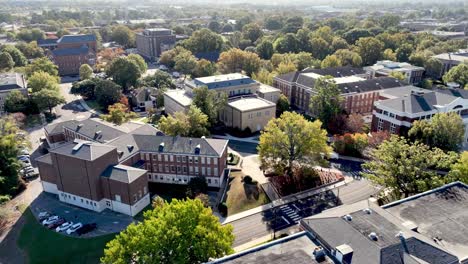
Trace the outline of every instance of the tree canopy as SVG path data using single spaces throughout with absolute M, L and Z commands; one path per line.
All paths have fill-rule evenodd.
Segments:
M 458 83 L 461 87 L 462 88 L 467 87 L 468 83 L 468 64 L 463 63 L 456 66 L 450 69 L 443 77 L 444 82 L 448 83 L 449 82 L 453 82 Z
M 91 78 L 93 73 L 93 69 L 87 64 L 82 64 L 79 69 L 79 72 L 80 80 L 85 80 Z
M 138 79 L 141 77 L 142 73 L 140 67 L 135 60 L 127 57 L 118 57 L 114 59 L 106 70 L 106 74 L 112 78 L 114 82 L 121 86 L 126 91 L 131 87 L 136 85 Z
M 14 46 L 10 45 L 3 45 L 0 51 L 8 53 L 12 58 L 16 67 L 21 67 L 26 65 L 27 64 L 27 60 L 23 53 L 18 49 Z
M 279 118 L 273 119 L 268 123 L 260 137 L 260 142 L 257 149 L 259 153 L 261 164 L 264 169 L 271 169 L 280 174 L 285 174 L 289 176 L 293 176 L 293 167 L 305 164 L 311 165 L 330 153 L 331 149 L 327 144 L 327 132 L 321 128 L 322 123 L 318 120 L 313 122 L 306 120 L 302 115 L 292 112 L 284 112 Z
M 223 73 L 231 73 L 245 71 L 247 75 L 251 76 L 251 75 L 259 70 L 261 65 L 261 61 L 257 54 L 251 52 L 243 51 L 239 49 L 231 49 L 227 51 L 222 53 L 221 54 L 218 61 L 218 66 L 219 70 Z
M 187 113 L 180 112 L 176 112 L 173 116 L 163 117 L 159 120 L 158 127 L 163 132 L 167 135 L 174 136 L 195 137 L 200 138 L 198 137 L 210 135 L 209 134 L 208 128 L 210 124 L 209 123 L 208 116 L 201 111 L 200 109 L 193 105 L 191 105 Z
M 108 109 L 108 114 L 103 115 L 99 116 L 104 120 L 113 123 L 117 125 L 120 125 L 130 120 L 131 119 L 136 118 L 139 116 L 135 113 L 129 111 L 128 106 L 125 105 L 121 103 L 116 103 L 114 104 L 109 106 Z
M 234 240 L 233 229 L 231 225 L 221 225 L 217 217 L 213 215 L 211 209 L 204 207 L 202 202 L 198 199 L 188 199 L 184 201 L 174 199 L 169 203 L 161 201 L 153 210 L 145 212 L 143 222 L 136 224 L 132 223 L 114 239 L 107 244 L 100 262 L 113 264 L 136 263 L 156 263 L 167 264 L 174 263 L 187 264 L 207 262 L 211 258 L 218 258 L 233 252 L 232 245 Z
M 221 93 L 218 97 L 218 93 L 216 91 L 210 90 L 205 86 L 201 86 L 193 89 L 193 95 L 192 104 L 201 110 L 208 118 L 210 124 L 216 123 L 219 111 L 223 109 L 227 103 L 227 94 Z
M 52 76 L 54 76 L 58 77 L 58 66 L 54 64 L 51 60 L 46 57 L 45 57 L 34 60 L 32 63 L 28 64 L 25 68 L 25 73 L 27 78 L 31 77 L 33 74 L 39 71 L 45 72 Z
M 48 90 L 53 90 L 57 91 L 59 90 L 59 86 L 58 77 L 50 75 L 49 73 L 41 71 L 37 71 L 32 74 L 28 79 L 28 88 L 30 88 L 34 94 L 34 92 L 37 92 L 43 90 L 43 89 Z
M 220 51 L 223 49 L 223 45 L 224 41 L 220 35 L 206 28 L 204 28 L 194 32 L 189 39 L 183 41 L 182 46 L 189 50 L 194 54 L 202 52 L 209 52 Z
M 320 119 L 326 127 L 329 127 L 331 121 L 342 111 L 341 104 L 342 101 L 341 92 L 337 84 L 332 81 L 329 77 L 322 77 L 317 79 L 314 87 L 317 93 L 311 97 L 310 102 L 309 110 Z

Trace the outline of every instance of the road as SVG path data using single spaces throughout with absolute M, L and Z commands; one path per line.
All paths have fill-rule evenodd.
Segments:
M 294 226 L 303 218 L 317 214 L 327 209 L 343 204 L 349 204 L 369 198 L 372 195 L 376 194 L 378 190 L 363 178 L 362 180 L 355 180 L 344 186 L 317 194 L 277 207 L 234 221 L 230 223 L 234 228 L 235 239 L 234 243 L 234 247 L 247 243 L 251 241 L 271 234 Z

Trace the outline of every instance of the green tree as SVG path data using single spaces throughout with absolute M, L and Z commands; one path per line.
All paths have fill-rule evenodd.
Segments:
M 119 101 L 120 98 L 122 93 L 122 89 L 120 86 L 113 82 L 109 80 L 100 80 L 100 81 L 96 83 L 95 90 L 94 95 L 95 93 L 96 100 L 102 107 L 107 108 L 108 106 L 113 104 Z
M 253 74 L 252 77 L 255 80 L 263 84 L 272 85 L 273 83 L 273 79 L 275 75 L 275 74 L 268 71 L 264 69 L 262 69 L 258 72 Z
M 215 21 L 210 21 L 208 25 L 208 29 L 209 29 L 214 32 L 217 33 L 221 33 L 221 26 L 219 22 Z
M 217 117 L 220 110 L 224 109 L 227 103 L 227 95 L 223 93 L 218 96 L 218 94 L 216 91 L 210 90 L 205 86 L 204 86 L 193 89 L 193 97 L 192 104 L 201 110 L 208 118 L 211 124 L 213 124 L 217 121 Z
M 201 111 L 200 109 L 193 105 L 191 105 L 187 114 L 181 112 L 177 112 L 172 116 L 165 117 L 161 117 L 158 126 L 166 135 L 174 136 L 195 137 L 207 136 L 209 133 L 208 129 L 209 123 L 208 116 Z
M 260 58 L 267 60 L 270 59 L 274 52 L 273 44 L 271 41 L 267 40 L 263 40 L 256 46 L 256 50 Z
M 323 38 L 319 37 L 314 37 L 311 39 L 312 53 L 315 58 L 316 58 L 321 60 L 325 58 L 327 55 L 331 53 L 330 47 L 329 45 Z
M 406 75 L 402 72 L 396 71 L 394 71 L 390 73 L 389 76 L 390 76 L 397 79 L 401 81 L 404 81 L 406 79 Z
M 381 58 L 383 49 L 383 43 L 377 39 L 373 37 L 365 37 L 367 38 L 362 38 L 357 41 L 356 43 L 357 47 L 357 51 L 361 57 L 364 65 L 373 65 L 377 60 Z
M 329 55 L 325 57 L 325 58 L 321 63 L 321 68 L 330 68 L 342 66 L 342 63 L 340 59 L 335 55 Z
M 413 139 L 418 140 L 434 148 L 439 148 L 448 151 L 455 151 L 459 149 L 463 141 L 464 131 L 465 131 L 462 118 L 457 113 L 451 112 L 453 113 L 437 113 L 429 120 L 416 120 L 407 134 Z
M 52 90 L 57 91 L 59 90 L 59 86 L 58 77 L 50 75 L 49 73 L 41 71 L 38 71 L 34 73 L 28 78 L 28 88 L 30 88 L 31 89 L 33 93 L 42 90 Z
M 36 41 L 34 41 L 27 43 L 21 42 L 16 44 L 15 47 L 21 51 L 26 58 L 31 59 L 39 58 L 44 56 L 44 51 L 38 45 Z
M 123 46 L 127 48 L 130 48 L 135 46 L 135 34 L 127 27 L 123 25 L 120 25 L 113 28 L 111 36 L 112 40 Z
M 294 64 L 295 64 L 297 69 L 300 70 L 302 70 L 308 67 L 309 67 L 313 66 L 313 62 L 314 58 L 313 58 L 311 53 L 305 52 L 300 52 L 296 54 L 294 54 Z
M 360 67 L 362 64 L 362 59 L 360 55 L 357 52 L 351 51 L 347 49 L 339 49 L 332 55 L 335 55 L 341 62 L 343 66 L 347 66 Z
M 27 64 L 27 60 L 23 53 L 15 47 L 11 45 L 4 45 L 1 49 L 2 52 L 5 52 L 9 54 L 12 58 L 14 62 L 16 67 L 21 67 L 26 65 Z
M 104 120 L 113 123 L 117 125 L 120 125 L 130 120 L 138 117 L 137 113 L 131 112 L 130 112 L 127 106 L 121 103 L 116 103 L 114 104 L 109 106 L 108 109 L 108 114 L 103 115 L 99 116 Z
M 468 184 L 468 151 L 463 151 L 465 152 L 462 152 L 458 161 L 458 162 L 453 165 L 448 175 L 449 179 L 448 181 L 452 182 L 453 181 L 461 181 L 465 183 L 466 184 Z
M 250 24 L 245 25 L 242 29 L 243 38 L 248 39 L 253 43 L 263 36 L 263 33 L 261 28 L 258 24 L 254 23 L 250 23 Z
M 304 21 L 302 17 L 300 16 L 295 16 L 287 19 L 282 29 L 283 32 L 286 33 L 297 33 L 297 31 L 303 27 Z
M 341 103 L 342 101 L 341 92 L 337 84 L 333 82 L 330 77 L 323 77 L 316 80 L 314 87 L 316 94 L 310 98 L 310 111 L 320 119 L 327 128 L 330 124 L 341 112 Z
M 13 59 L 9 53 L 5 52 L 1 52 L 0 55 L 0 71 L 9 71 L 14 67 L 15 63 L 13 60 Z
M 363 173 L 363 176 L 369 179 L 373 182 L 385 188 L 389 188 L 394 191 L 405 197 L 425 191 L 443 185 L 444 181 L 443 177 L 437 175 L 431 168 L 437 168 L 437 163 L 441 153 L 436 153 L 436 150 L 431 150 L 428 146 L 418 142 L 414 143 L 408 142 L 404 137 L 393 136 L 388 140 L 384 141 L 380 146 L 371 151 L 372 161 L 367 162 L 362 166 L 371 172 Z
M 274 47 L 277 52 L 282 53 L 290 53 L 288 52 L 296 53 L 298 50 L 298 45 L 299 43 L 294 33 L 288 33 L 276 39 L 274 43 Z
M 217 34 L 206 28 L 204 28 L 194 32 L 189 39 L 183 41 L 182 46 L 190 51 L 195 54 L 202 52 L 209 52 L 220 51 L 222 50 L 224 41 L 221 35 Z
M 197 64 L 197 59 L 192 54 L 187 52 L 188 53 L 182 53 L 176 56 L 175 59 L 175 66 L 174 68 L 178 71 L 182 73 L 186 76 L 192 73 Z
M 276 73 L 279 75 L 285 74 L 288 73 L 297 71 L 296 65 L 292 62 L 281 62 L 276 69 Z
M 370 30 L 359 28 L 353 28 L 344 34 L 343 37 L 348 43 L 352 45 L 356 43 L 356 41 L 357 41 L 362 38 L 366 38 L 372 36 L 372 33 L 368 31 Z
M 72 85 L 70 92 L 73 94 L 77 94 L 87 99 L 94 99 L 95 95 L 95 90 L 97 83 L 101 81 L 100 79 L 96 78 L 91 78 L 78 82 L 74 82 Z
M 288 98 L 283 94 L 282 93 L 278 99 L 276 107 L 276 116 L 278 117 L 282 115 L 285 112 L 290 110 L 290 104 Z
M 164 88 L 173 89 L 176 87 L 174 83 L 173 82 L 171 75 L 165 72 L 161 71 L 155 71 L 154 75 L 150 75 L 146 76 L 139 80 L 141 86 L 160 88 Z
M 93 69 L 87 64 L 82 64 L 79 69 L 79 72 L 80 80 L 84 80 L 89 79 L 91 78 L 93 73 Z
M 301 166 L 305 164 L 310 165 L 318 161 L 324 154 L 327 155 L 332 151 L 327 144 L 327 134 L 325 130 L 321 129 L 322 122 L 318 121 L 311 122 L 305 119 L 302 115 L 292 112 L 284 112 L 279 118 L 273 119 L 268 123 L 260 137 L 260 142 L 257 148 L 259 153 L 262 168 L 267 169 L 272 169 L 276 172 L 291 177 L 293 176 L 293 168 L 297 166 Z
M 5 99 L 4 106 L 5 111 L 10 113 L 21 112 L 26 112 L 26 108 L 28 107 L 28 98 L 21 92 L 17 90 L 12 90 L 14 91 L 9 92 Z
M 412 45 L 408 43 L 404 43 L 406 44 L 402 44 L 396 51 L 396 59 L 401 62 L 405 62 L 409 61 L 409 58 L 413 51 L 413 45 Z
M 218 69 L 223 73 L 229 73 L 245 71 L 247 75 L 251 76 L 251 75 L 259 70 L 261 65 L 261 61 L 257 54 L 240 50 L 241 49 L 236 49 L 231 49 L 225 52 L 221 53 L 220 57 L 218 61 Z
M 195 78 L 202 77 L 211 76 L 215 74 L 217 70 L 216 64 L 209 61 L 205 59 L 201 59 L 196 62 L 196 65 L 193 71 L 192 76 Z
M 445 83 L 454 82 L 459 84 L 463 89 L 464 86 L 465 88 L 468 83 L 468 64 L 463 63 L 456 66 L 452 68 L 443 76 L 443 80 Z
M 31 77 L 34 73 L 40 71 L 48 73 L 50 75 L 58 78 L 58 66 L 54 64 L 51 60 L 46 57 L 42 57 L 33 61 L 32 63 L 28 64 L 25 68 L 25 73 L 27 78 Z
M 112 78 L 114 82 L 123 87 L 125 93 L 130 87 L 137 85 L 136 84 L 137 80 L 140 78 L 141 74 L 138 64 L 131 60 L 125 57 L 120 57 L 113 59 L 109 66 L 106 70 L 106 74 Z
M 397 61 L 397 58 L 395 53 L 392 49 L 388 48 L 384 50 L 383 55 L 383 59 L 393 61 Z
M 265 28 L 269 30 L 277 30 L 281 29 L 283 25 L 282 18 L 283 17 L 277 16 L 268 16 L 265 20 Z
M 36 104 L 38 107 L 40 111 L 48 110 L 50 114 L 51 113 L 52 113 L 53 106 L 54 107 L 60 104 L 62 104 L 66 102 L 64 98 L 60 93 L 58 90 L 44 89 L 42 89 L 32 94 L 32 99 Z
M 206 262 L 211 258 L 218 258 L 233 252 L 232 245 L 234 240 L 233 229 L 231 225 L 221 225 L 218 219 L 212 213 L 211 209 L 204 207 L 202 202 L 197 199 L 178 200 L 174 198 L 170 204 L 166 202 L 151 211 L 145 212 L 143 221 L 137 224 L 132 223 L 113 240 L 108 243 L 101 259 L 101 263 L 159 263 L 163 264 L 176 263 L 184 264 Z
M 144 59 L 140 55 L 136 54 L 131 54 L 127 56 L 127 59 L 133 62 L 138 66 L 140 74 L 142 74 L 142 76 L 146 72 L 148 68 L 147 64 Z
M 440 78 L 442 72 L 443 66 L 442 62 L 435 58 L 430 58 L 424 62 L 425 74 L 428 76 L 435 78 Z

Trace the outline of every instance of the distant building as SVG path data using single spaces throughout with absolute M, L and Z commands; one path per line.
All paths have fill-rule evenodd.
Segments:
M 316 93 L 314 86 L 317 79 L 321 77 L 331 76 L 333 81 L 337 84 L 344 99 L 341 107 L 349 114 L 354 113 L 359 113 L 365 115 L 370 115 L 372 111 L 374 102 L 378 100 L 380 90 L 397 87 L 405 86 L 408 84 L 391 77 L 385 77 L 369 79 L 369 75 L 361 68 L 346 67 L 341 67 L 321 69 L 307 69 L 302 71 L 298 71 L 276 76 L 273 81 L 273 86 L 280 89 L 283 94 L 287 96 L 292 107 L 300 111 L 307 113 L 312 114 L 309 108 L 310 100 Z
M 185 90 L 171 90 L 165 93 L 165 113 L 172 114 L 179 111 L 183 112 L 187 111 L 192 101 L 192 92 L 194 88 L 205 86 L 210 90 L 216 91 L 219 95 L 222 93 L 228 95 L 228 102 L 225 108 L 219 114 L 219 120 L 229 127 L 236 128 L 242 130 L 249 129 L 254 132 L 262 130 L 269 120 L 275 117 L 276 105 L 280 93 L 279 89 L 259 83 L 247 76 L 237 73 L 220 75 L 198 78 L 191 80 L 185 82 Z
M 146 29 L 142 32 L 136 34 L 136 44 L 138 52 L 141 55 L 146 59 L 151 61 L 155 61 L 160 56 L 162 52 L 172 49 L 175 45 L 176 41 L 176 36 L 170 29 L 160 28 L 153 28 L 149 29 Z
M 208 186 L 219 188 L 226 178 L 225 171 L 227 167 L 227 140 L 200 138 L 171 137 L 163 135 L 160 131 L 149 125 L 127 124 L 127 127 L 116 126 L 91 119 L 78 121 L 72 120 L 47 126 L 45 129 L 48 142 L 55 142 L 49 150 L 49 154 L 40 157 L 36 160 L 38 165 L 42 185 L 45 192 L 56 194 L 60 201 L 99 212 L 107 209 L 129 215 L 134 216 L 150 203 L 149 183 L 188 184 L 191 178 L 198 177 L 204 177 L 207 181 Z
M 5 100 L 9 93 L 16 90 L 21 92 L 22 93 L 27 96 L 28 93 L 26 81 L 23 75 L 19 73 L 0 73 L 0 115 L 4 114 L 5 112 L 4 106 Z
M 371 129 L 373 131 L 388 131 L 393 134 L 406 135 L 411 127 L 414 121 L 419 120 L 430 120 L 436 113 L 446 113 L 453 112 L 457 113 L 462 117 L 465 128 L 465 134 L 463 144 L 468 147 L 468 91 L 460 89 L 429 90 L 415 87 L 411 89 L 392 89 L 386 90 L 381 93 L 381 100 L 375 103 L 373 114 Z
M 89 35 L 66 35 L 61 37 L 57 42 L 56 48 L 48 52 L 50 59 L 58 66 L 59 74 L 62 75 L 75 75 L 79 74 L 80 65 L 87 64 L 94 68 L 96 61 L 97 43 L 95 35 L 87 34 Z
M 443 68 L 442 71 L 438 77 L 441 77 L 453 67 L 458 65 L 464 63 L 468 62 L 468 49 L 466 50 L 459 50 L 458 52 L 448 53 L 444 53 L 432 56 L 432 58 L 438 59 L 443 64 Z
M 58 38 L 49 38 L 45 39 L 41 39 L 37 41 L 38 46 L 46 50 L 52 50 L 56 48 L 57 48 L 57 44 Z
M 387 60 L 382 61 L 377 61 L 377 63 L 372 66 L 364 67 L 364 70 L 368 73 L 371 78 L 382 77 L 386 77 L 390 76 L 394 72 L 402 73 L 405 77 L 405 81 L 411 84 L 419 84 L 422 80 L 425 69 L 422 67 L 414 66 L 408 63 L 404 62 L 395 62 Z
M 157 89 L 153 87 L 143 87 L 130 92 L 132 93 L 128 96 L 131 104 L 133 107 L 137 107 L 139 110 L 147 112 L 157 107 L 156 102 L 157 97 L 158 93 Z

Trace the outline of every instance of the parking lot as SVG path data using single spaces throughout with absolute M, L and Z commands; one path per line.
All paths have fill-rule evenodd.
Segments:
M 83 237 L 90 237 L 99 236 L 107 234 L 119 232 L 126 228 L 134 220 L 129 216 L 117 213 L 109 210 L 105 210 L 100 213 L 77 207 L 60 202 L 55 195 L 45 193 L 41 193 L 37 199 L 32 202 L 30 208 L 37 219 L 40 212 L 47 212 L 53 215 L 56 215 L 63 218 L 67 221 L 71 221 L 74 223 L 78 223 L 87 224 L 96 223 L 97 228 L 88 233 L 81 235 Z M 60 233 L 66 235 L 65 231 Z M 77 236 L 76 233 L 71 236 Z M 51 232 L 55 232 L 55 230 L 51 230 Z

